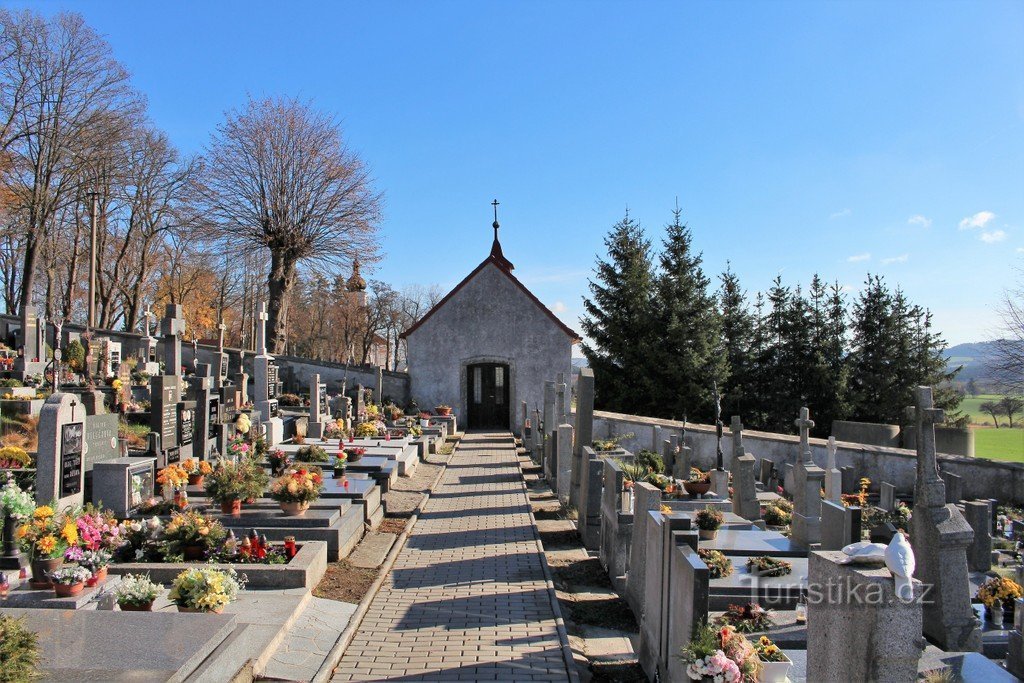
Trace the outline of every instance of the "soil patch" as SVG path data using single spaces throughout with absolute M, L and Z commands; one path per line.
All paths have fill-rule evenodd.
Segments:
M 535 519 L 539 521 L 544 520 L 557 520 L 564 519 L 560 508 L 533 508 L 532 512 L 533 512 Z
M 393 518 L 389 517 L 382 520 L 377 529 L 378 532 L 383 533 L 391 533 L 399 535 L 404 531 L 408 520 L 404 518 Z
M 647 683 L 647 678 L 638 662 L 634 661 L 624 662 L 606 662 L 596 661 L 591 663 L 592 683 Z
M 540 531 L 539 534 L 545 550 L 556 549 L 575 548 L 579 546 L 578 534 L 574 528 L 569 530 L 551 531 Z
M 328 564 L 326 573 L 312 593 L 317 597 L 356 604 L 361 601 L 376 578 L 378 570 L 353 567 L 346 559 L 342 561 Z
M 613 586 L 609 577 L 602 567 L 598 558 L 592 558 L 577 560 L 561 560 L 549 557 L 547 561 L 554 574 L 555 583 L 564 585 L 568 591 L 573 587 L 583 587 L 587 586 L 611 590 Z
M 608 629 L 635 633 L 639 631 L 638 626 L 632 612 L 624 600 L 618 597 L 583 597 L 573 594 L 568 594 L 563 602 L 570 613 L 570 617 L 575 623 L 597 626 Z

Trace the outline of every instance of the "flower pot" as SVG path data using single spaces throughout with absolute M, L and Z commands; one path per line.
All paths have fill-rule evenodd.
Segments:
M 787 661 L 779 662 L 768 662 L 760 659 L 762 669 L 758 679 L 759 683 L 784 683 L 788 676 L 788 672 L 793 663 L 787 659 Z
M 188 478 L 188 484 L 192 486 L 203 486 L 204 480 L 204 475 L 200 474 L 190 474 Z
M 204 559 L 204 549 L 202 545 L 189 545 L 183 547 L 183 556 L 186 561 L 196 561 Z
M 357 462 L 361 460 L 362 454 L 353 452 L 346 454 L 347 458 L 347 462 L 350 463 Z
M 93 575 L 86 582 L 86 587 L 95 587 L 107 578 L 108 570 L 108 566 L 103 566 L 93 571 Z
M 698 529 L 698 535 L 701 540 L 712 540 L 717 537 L 718 529 L 711 530 L 703 529 Z
M 152 611 L 153 607 L 154 601 L 150 601 L 143 604 L 119 604 L 121 611 L 133 612 Z
M 241 500 L 237 499 L 226 501 L 222 501 L 220 504 L 222 513 L 236 515 L 240 514 L 241 510 Z
M 439 408 L 435 408 L 435 412 L 436 412 L 438 416 L 449 416 L 451 413 L 451 408 L 443 408 L 437 407 Z
M 250 505 L 255 504 L 256 500 L 256 497 L 249 497 L 244 500 L 244 504 Z
M 181 613 L 205 613 L 220 614 L 223 612 L 223 608 L 220 608 L 212 610 L 208 610 L 197 608 L 191 608 L 178 605 L 176 610 Z
M 281 509 L 286 516 L 296 516 L 304 514 L 308 509 L 310 504 L 307 500 L 300 502 L 280 502 L 279 504 Z
M 695 482 L 687 481 L 683 483 L 684 488 L 689 495 L 694 496 L 700 496 L 705 494 L 710 490 L 711 484 L 710 480 L 709 480 Z
M 53 588 L 57 597 L 71 597 L 81 592 L 85 586 L 84 582 L 80 582 L 68 585 L 66 584 L 53 584 Z
M 33 559 L 31 563 L 32 573 L 32 578 L 30 584 L 31 588 L 38 590 L 50 588 L 53 584 L 47 575 L 59 568 L 63 563 L 63 558 L 53 558 L 51 559 Z

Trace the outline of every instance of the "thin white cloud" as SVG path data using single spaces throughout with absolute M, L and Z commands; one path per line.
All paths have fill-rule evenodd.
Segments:
M 552 311 L 557 314 L 567 312 L 567 307 L 564 303 L 560 301 L 556 301 L 551 307 Z
M 834 220 L 840 218 L 851 216 L 853 211 L 849 208 L 845 208 L 830 214 L 830 220 Z
M 858 254 L 847 257 L 847 262 L 854 263 L 867 261 L 871 259 L 871 254 L 867 252 Z
M 1007 235 L 1005 231 L 997 229 L 993 231 L 988 231 L 982 232 L 979 236 L 980 240 L 988 244 L 998 243 L 1006 239 Z
M 894 257 L 890 257 L 882 259 L 882 264 L 885 265 L 896 263 L 903 263 L 907 262 L 909 258 L 909 254 L 904 254 Z
M 971 216 L 966 217 L 961 220 L 959 224 L 959 230 L 965 230 L 983 228 L 997 216 L 992 211 L 980 211 Z
M 1017 247 L 1016 250 L 1017 253 L 1024 253 L 1024 247 Z
M 929 228 L 932 224 L 932 219 L 926 217 L 920 214 L 916 214 L 908 219 L 908 224 L 912 225 L 916 225 L 920 226 L 924 228 Z

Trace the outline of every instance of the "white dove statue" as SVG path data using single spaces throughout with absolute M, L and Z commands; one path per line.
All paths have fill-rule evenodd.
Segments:
M 912 578 L 916 564 L 913 550 L 902 532 L 897 532 L 894 536 L 885 550 L 885 564 L 894 576 L 896 592 L 897 597 L 904 602 L 909 602 L 913 600 L 913 593 Z
M 879 543 L 874 543 L 867 541 L 860 541 L 846 546 L 842 548 L 842 552 L 847 556 L 845 564 L 880 564 L 884 562 L 885 558 L 886 545 Z

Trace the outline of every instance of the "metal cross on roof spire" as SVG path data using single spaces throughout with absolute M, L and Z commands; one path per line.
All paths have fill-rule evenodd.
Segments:
M 494 208 L 494 221 L 492 225 L 494 232 L 494 239 L 497 240 L 498 229 L 500 226 L 498 220 L 497 212 L 499 204 L 498 200 L 494 198 L 492 205 Z

